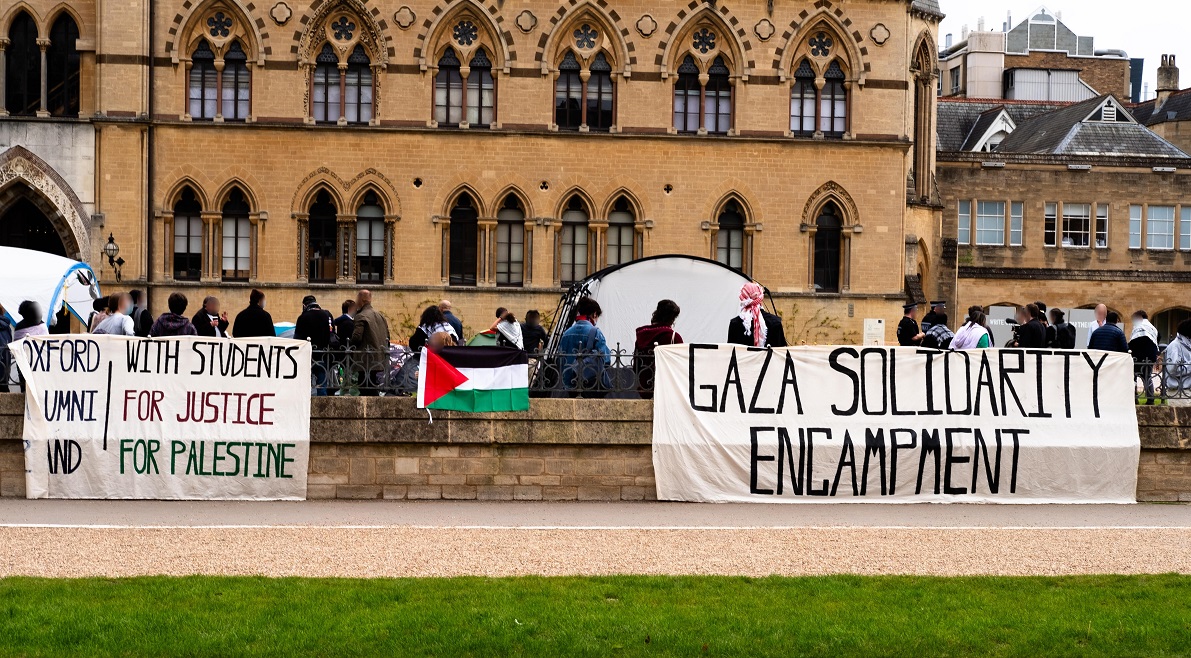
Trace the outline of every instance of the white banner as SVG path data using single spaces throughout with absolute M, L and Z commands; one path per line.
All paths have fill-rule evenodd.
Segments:
M 1135 503 L 1140 443 L 1135 408 L 1132 361 L 1128 354 L 1040 350 L 994 350 L 946 352 L 880 347 L 810 347 L 767 351 L 736 346 L 695 344 L 658 347 L 652 452 L 659 500 L 711 502 L 829 502 Z
M 26 409 L 24 426 L 27 498 L 57 498 L 245 500 L 305 500 L 309 454 L 311 348 L 306 341 L 271 339 L 136 338 L 102 335 L 64 335 L 30 338 L 13 344 L 13 355 L 26 382 Z

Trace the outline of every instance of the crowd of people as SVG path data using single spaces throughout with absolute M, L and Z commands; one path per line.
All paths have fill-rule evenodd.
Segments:
M 1095 321 L 1091 327 L 1085 345 L 1077 346 L 1077 328 L 1067 321 L 1063 311 L 1056 308 L 1048 309 L 1045 303 L 1039 301 L 1017 308 L 1013 319 L 1007 321 L 1012 330 L 1012 338 L 1005 347 L 1026 349 L 1097 350 L 1131 354 L 1135 364 L 1135 377 L 1141 381 L 1147 405 L 1155 401 L 1155 376 L 1163 376 L 1168 396 L 1191 392 L 1191 319 L 1182 322 L 1165 348 L 1161 345 L 1159 333 L 1144 309 L 1132 313 L 1130 335 L 1126 337 L 1119 314 L 1099 303 L 1094 310 Z M 996 347 L 985 310 L 982 306 L 971 306 L 963 324 L 954 332 L 950 330 L 945 301 L 931 301 L 929 311 L 922 319 L 921 327 L 917 321 L 918 303 L 907 303 L 897 330 L 898 345 L 939 349 L 966 350 Z

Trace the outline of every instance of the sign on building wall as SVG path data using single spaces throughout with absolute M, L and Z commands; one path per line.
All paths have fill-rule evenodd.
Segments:
M 188 338 L 148 339 L 99 335 L 66 335 L 29 338 L 12 345 L 14 356 L 27 387 L 24 428 L 27 498 L 102 498 L 106 499 L 305 500 L 309 453 L 311 351 L 308 342 L 291 340 L 239 340 Z
M 910 348 L 806 347 L 771 351 L 724 345 L 684 345 L 657 348 L 653 455 L 658 499 L 706 502 L 867 502 L 1134 503 L 1140 443 L 1134 405 L 1133 366 L 1128 355 L 1099 352 L 1054 352 L 1043 350 L 922 351 Z

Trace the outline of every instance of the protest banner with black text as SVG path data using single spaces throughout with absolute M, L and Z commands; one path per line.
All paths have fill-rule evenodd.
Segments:
M 27 498 L 53 498 L 244 500 L 305 500 L 309 454 L 311 347 L 306 341 L 271 339 L 138 338 L 102 335 L 65 335 L 28 338 L 12 345 L 14 357 L 26 382 L 26 409 L 24 427 Z
M 769 350 L 737 346 L 692 344 L 658 347 L 652 452 L 659 500 L 714 502 L 838 502 L 1135 503 L 1140 443 L 1135 407 L 1132 361 L 1128 354 L 1045 350 L 986 350 L 957 352 L 881 347 L 810 347 Z

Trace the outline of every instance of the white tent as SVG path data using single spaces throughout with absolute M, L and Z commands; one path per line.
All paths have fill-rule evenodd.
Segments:
M 716 261 L 683 255 L 662 255 L 638 260 L 603 270 L 574 285 L 564 297 L 555 320 L 556 335 L 573 320 L 573 306 L 580 296 L 587 295 L 598 301 L 603 311 L 599 324 L 611 349 L 616 350 L 617 345 L 631 355 L 635 342 L 635 328 L 648 324 L 659 300 L 668 299 L 675 301 L 682 310 L 674 328 L 687 343 L 721 343 L 726 340 L 729 321 L 739 313 L 739 293 L 742 286 L 753 279 Z
M 0 304 L 13 320 L 19 322 L 22 318 L 18 310 L 21 303 L 27 300 L 35 302 L 41 307 L 48 322 L 52 322 L 57 313 L 65 306 L 83 322 L 92 310 L 93 301 L 101 295 L 96 275 L 88 264 L 70 259 L 37 251 L 0 246 Z

